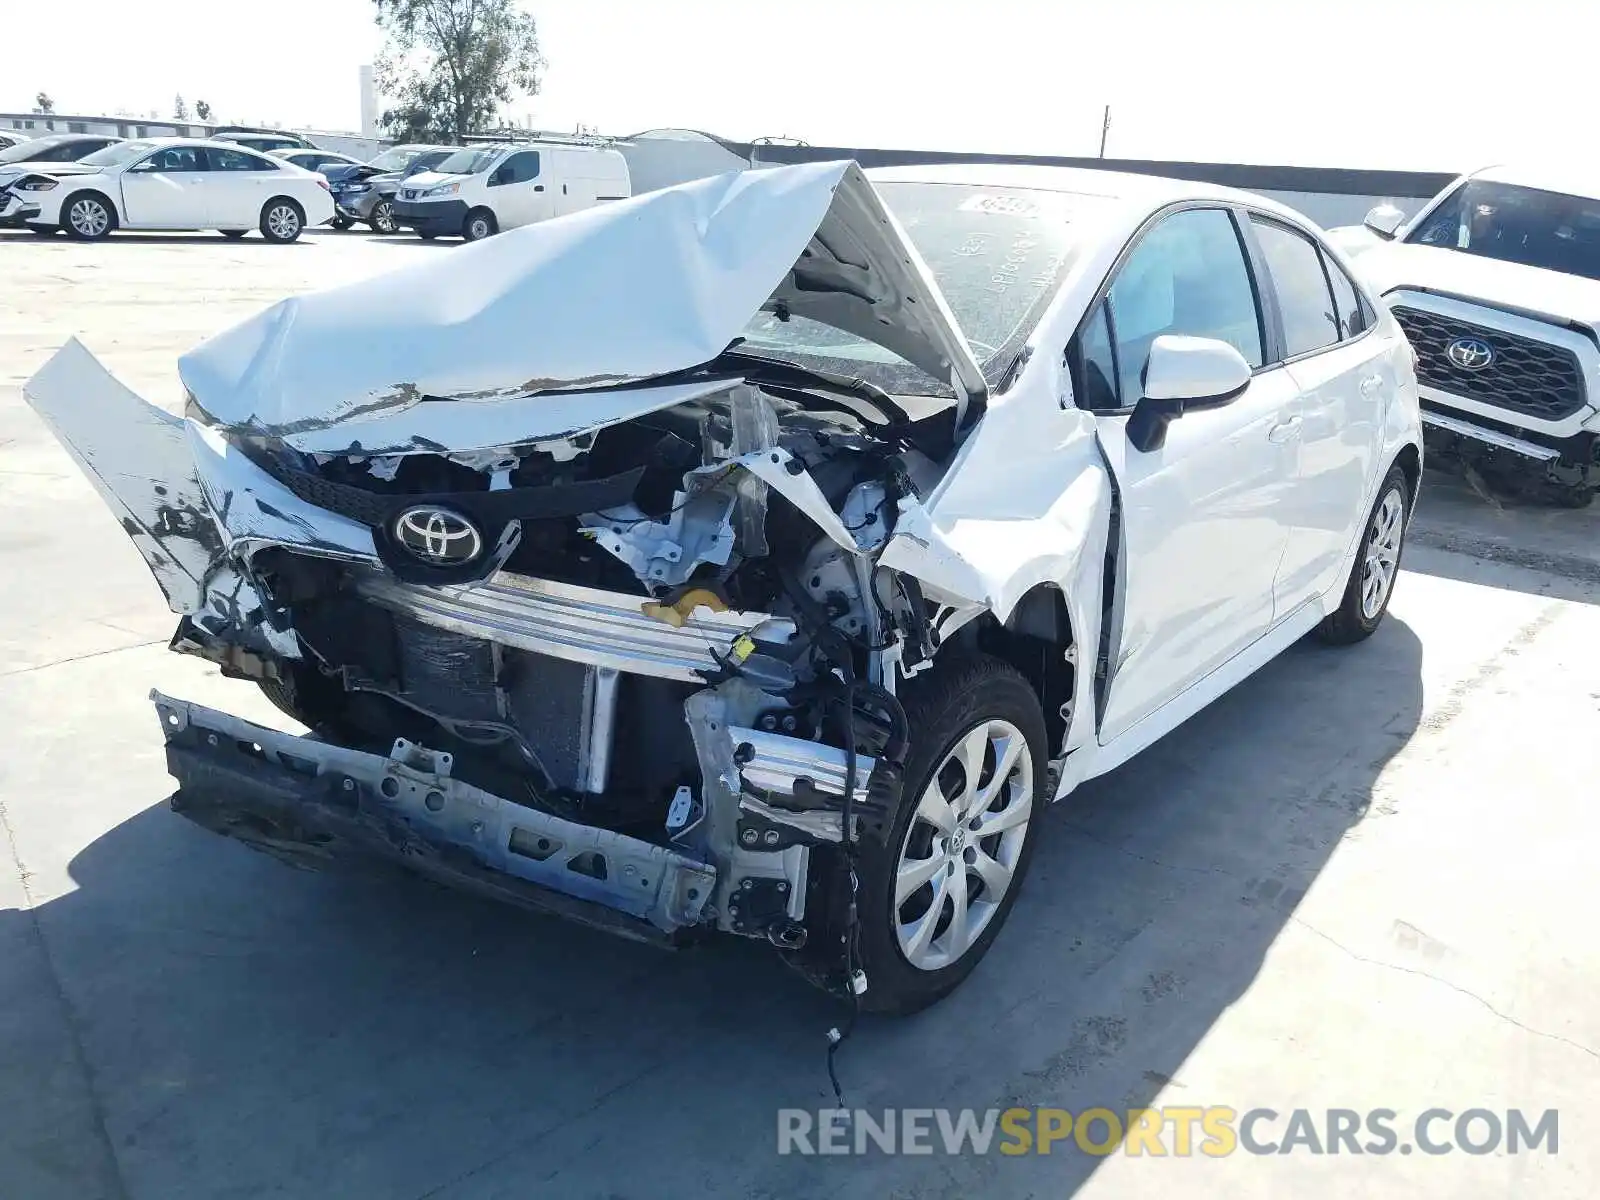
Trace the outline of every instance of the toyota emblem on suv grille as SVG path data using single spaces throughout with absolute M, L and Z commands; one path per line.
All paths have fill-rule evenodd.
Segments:
M 417 506 L 405 510 L 393 521 L 393 534 L 396 542 L 415 558 L 431 566 L 446 567 L 463 566 L 472 562 L 480 555 L 483 547 L 482 538 L 477 528 L 465 518 L 450 510 L 428 506 Z
M 1482 339 L 1471 337 L 1462 337 L 1454 340 L 1446 348 L 1447 359 L 1455 366 L 1466 371 L 1476 371 L 1484 369 L 1493 363 L 1495 356 L 1493 347 Z

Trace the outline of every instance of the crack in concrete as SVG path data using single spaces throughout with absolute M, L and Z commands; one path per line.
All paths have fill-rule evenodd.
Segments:
M 158 645 L 165 645 L 168 639 L 158 638 L 107 649 L 87 652 L 81 654 L 0 673 L 0 679 L 10 678 L 96 657 Z
M 1600 1061 L 1600 1051 L 1560 1034 L 1553 1033 L 1530 1026 L 1502 1011 L 1482 996 L 1444 977 L 1425 970 L 1366 956 L 1358 953 L 1331 936 L 1297 916 L 1290 914 L 1288 920 L 1320 938 L 1355 961 L 1384 969 L 1427 979 L 1446 987 L 1474 1001 L 1497 1018 L 1529 1034 L 1566 1045 Z

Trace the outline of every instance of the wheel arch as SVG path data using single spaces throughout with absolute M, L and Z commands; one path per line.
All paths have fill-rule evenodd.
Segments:
M 1400 448 L 1394 460 L 1394 465 L 1398 466 L 1404 474 L 1408 485 L 1408 511 L 1414 511 L 1420 488 L 1421 478 L 1421 452 L 1417 444 L 1409 442 Z
M 1063 588 L 1052 581 L 1035 584 L 1016 601 L 1002 621 L 993 611 L 984 611 L 960 626 L 945 644 L 990 655 L 1011 665 L 1028 680 L 1039 696 L 1053 754 L 1060 753 L 1070 735 L 1078 682 L 1079 650 L 1071 609 Z
M 108 233 L 119 228 L 121 224 L 120 197 L 111 195 L 109 190 L 95 186 L 84 186 L 71 191 L 64 197 L 58 210 L 58 224 L 64 229 L 68 228 L 68 215 L 72 203 L 81 197 L 90 196 L 98 198 L 105 204 L 110 217 Z

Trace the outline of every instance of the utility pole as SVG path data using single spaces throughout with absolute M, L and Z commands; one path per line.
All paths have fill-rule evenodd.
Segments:
M 1105 158 L 1107 138 L 1111 122 L 1111 109 L 1108 103 L 1104 109 L 1102 128 L 1099 151 L 1099 155 L 1101 159 Z

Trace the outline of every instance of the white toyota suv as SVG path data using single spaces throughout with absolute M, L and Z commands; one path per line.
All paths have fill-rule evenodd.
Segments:
M 1399 210 L 1383 205 L 1368 214 L 1364 227 L 1333 230 L 1329 237 L 1351 254 L 1402 325 L 1418 357 L 1423 415 L 1435 461 L 1467 462 L 1498 483 L 1565 504 L 1586 505 L 1600 486 L 1600 330 L 1600 173 L 1491 167 L 1457 179 L 1407 224 Z

